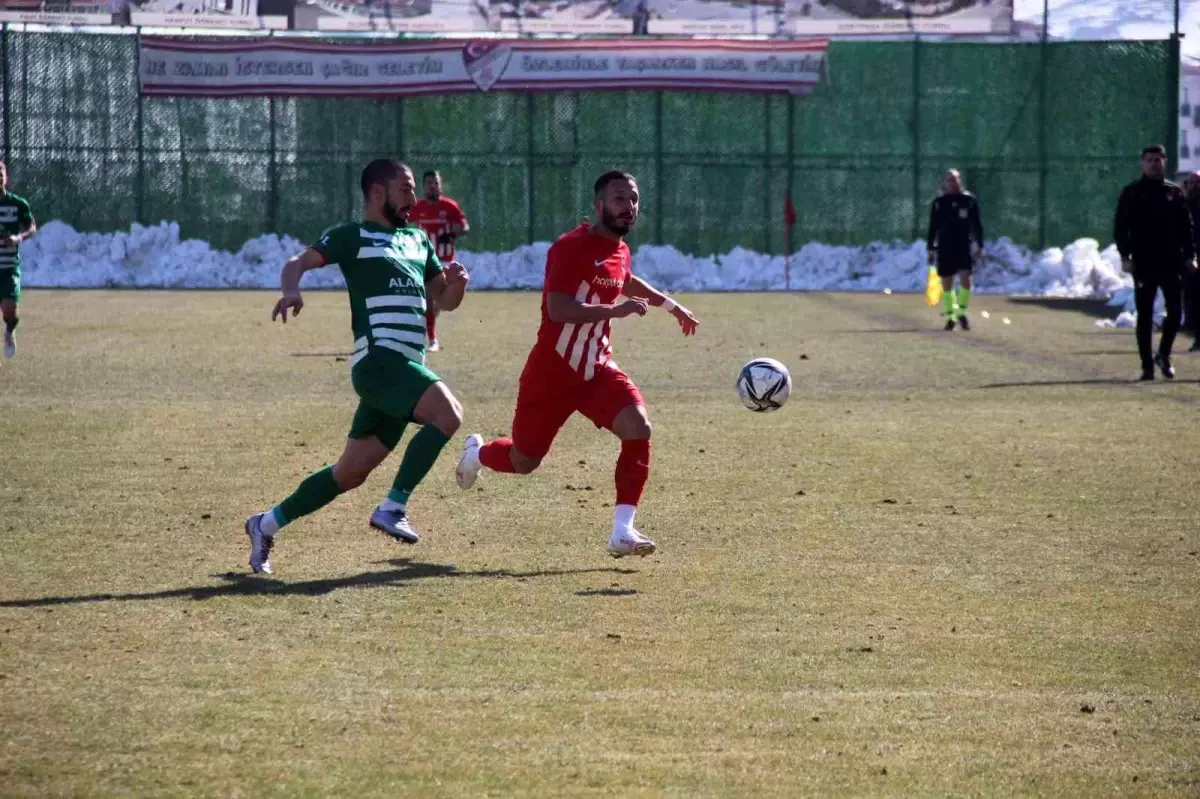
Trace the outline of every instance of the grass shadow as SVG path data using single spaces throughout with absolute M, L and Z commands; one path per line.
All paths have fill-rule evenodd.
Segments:
M 1042 297 L 1012 297 L 1008 300 L 1015 305 L 1032 305 L 1054 310 L 1082 313 L 1093 318 L 1114 319 L 1121 309 L 1109 306 L 1106 299 L 1081 298 Z
M 607 588 L 600 589 L 588 589 L 575 592 L 576 596 L 584 597 L 597 596 L 609 596 L 613 597 L 626 596 L 630 596 L 638 594 L 637 589 Z
M 977 387 L 981 389 L 992 389 L 1026 387 L 1045 387 L 1083 385 L 1110 385 L 1137 384 L 1143 382 L 1136 378 L 1095 378 L 1072 380 L 1037 381 L 1019 382 L 1006 382 L 985 384 Z M 1195 384 L 1200 383 L 1200 379 L 1176 379 L 1168 380 L 1144 381 L 1168 384 L 1174 383 L 1181 384 Z
M 219 597 L 240 596 L 319 596 L 343 589 L 395 585 L 428 578 L 462 578 L 523 579 L 596 573 L 635 574 L 636 570 L 613 567 L 574 569 L 553 569 L 524 572 L 503 570 L 460 571 L 451 564 L 424 563 L 405 558 L 381 562 L 390 564 L 393 568 L 356 574 L 343 577 L 292 582 L 251 574 L 229 572 L 210 576 L 222 580 L 224 584 L 187 587 L 139 593 L 109 593 L 67 596 L 56 596 L 0 601 L 0 608 L 28 608 L 116 601 L 138 601 L 183 598 L 201 601 Z

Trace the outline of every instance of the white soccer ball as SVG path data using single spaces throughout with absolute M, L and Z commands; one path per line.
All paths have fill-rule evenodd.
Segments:
M 745 364 L 742 368 L 736 382 L 736 387 L 739 397 L 746 408 L 758 412 L 778 411 L 790 396 L 791 382 L 790 372 L 782 363 L 774 359 L 762 357 L 754 359 Z

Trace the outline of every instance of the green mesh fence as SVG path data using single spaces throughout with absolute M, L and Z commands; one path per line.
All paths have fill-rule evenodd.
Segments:
M 538 94 L 481 93 L 401 100 L 139 98 L 136 77 L 137 42 L 132 36 L 4 32 L 0 64 L 3 71 L 3 146 L 14 190 L 29 196 L 40 219 L 58 218 L 88 232 L 124 229 L 133 221 L 178 220 L 184 233 L 230 249 L 267 231 L 310 239 L 329 223 L 359 214 L 358 171 L 373 156 L 400 155 L 417 170 L 440 168 L 449 194 L 461 200 L 472 220 L 471 249 L 500 250 L 554 237 L 589 213 L 589 186 L 599 172 L 619 165 L 638 175 L 644 198 L 643 217 L 632 243 L 666 243 L 699 255 L 739 246 L 778 254 L 788 246 L 783 226 L 784 197 L 790 184 L 798 217 L 792 241 L 853 244 L 919 237 L 942 170 L 957 166 L 982 202 L 988 238 L 1005 235 L 1028 245 L 1061 244 L 1085 235 L 1107 240 L 1116 193 L 1135 174 L 1141 146 L 1166 139 L 1175 97 L 1168 42 L 1009 44 L 898 42 L 832 42 L 829 52 L 830 80 L 808 98 L 738 94 L 605 92 Z

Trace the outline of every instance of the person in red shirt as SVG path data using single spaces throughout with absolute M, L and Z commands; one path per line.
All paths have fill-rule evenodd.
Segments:
M 458 202 L 442 194 L 442 179 L 438 170 L 424 172 L 423 179 L 424 197 L 415 203 L 409 219 L 423 229 L 434 243 L 438 257 L 444 263 L 454 262 L 456 238 L 469 232 L 469 223 Z M 441 348 L 436 333 L 436 319 L 439 309 L 431 302 L 426 311 L 427 336 L 429 341 L 428 351 L 435 352 Z
M 676 318 L 685 336 L 694 335 L 699 320 L 689 311 L 630 272 L 630 251 L 624 239 L 637 221 L 640 198 L 635 178 L 625 171 L 609 171 L 594 184 L 594 218 L 560 237 L 548 251 L 541 307 L 541 325 L 520 379 L 511 438 L 501 438 L 485 443 L 480 435 L 469 435 L 455 473 L 460 488 L 471 488 L 483 467 L 499 472 L 527 474 L 535 470 L 548 452 L 557 433 L 575 411 L 622 440 L 615 471 L 616 505 L 608 550 L 613 557 L 652 555 L 657 545 L 633 528 L 634 515 L 649 475 L 651 426 L 640 390 L 611 358 L 610 319 L 646 314 L 648 305 L 664 308 Z

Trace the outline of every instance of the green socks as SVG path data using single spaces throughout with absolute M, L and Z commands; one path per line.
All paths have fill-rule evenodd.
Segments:
M 333 478 L 333 466 L 327 466 L 305 478 L 292 494 L 282 501 L 273 511 L 274 518 L 280 527 L 314 512 L 333 501 L 341 492 Z
M 952 290 L 943 292 L 942 301 L 945 318 L 949 321 L 955 321 L 956 317 L 955 296 L 955 292 Z
M 449 439 L 441 430 L 432 425 L 426 425 L 413 437 L 407 447 L 388 499 L 401 505 L 406 504 L 408 497 L 429 472 Z
M 968 309 L 973 290 L 959 286 L 957 290 L 957 303 L 959 315 L 965 315 Z

